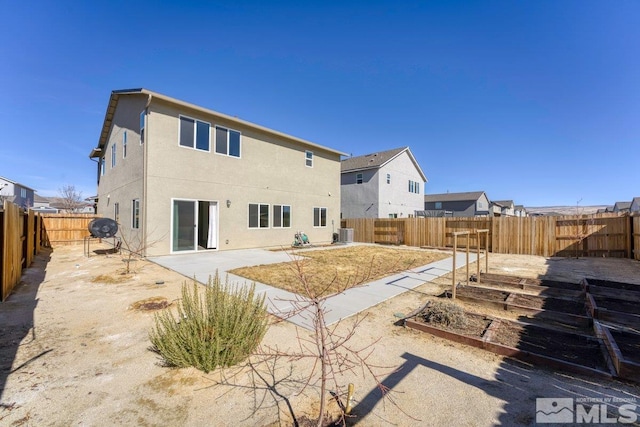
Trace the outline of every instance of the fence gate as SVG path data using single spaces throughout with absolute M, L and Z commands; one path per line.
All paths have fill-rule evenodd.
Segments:
M 403 220 L 375 220 L 374 225 L 374 243 L 391 244 L 399 245 L 404 243 L 404 226 L 405 224 Z

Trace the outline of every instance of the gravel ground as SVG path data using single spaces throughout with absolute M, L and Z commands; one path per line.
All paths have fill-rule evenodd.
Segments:
M 149 298 L 176 300 L 185 277 L 146 261 L 137 261 L 135 275 L 120 275 L 124 265 L 119 255 L 83 256 L 82 247 L 60 247 L 51 252 L 43 252 L 26 272 L 11 298 L 0 305 L 0 425 L 80 425 L 84 426 L 121 425 L 256 426 L 292 425 L 292 417 L 315 416 L 318 406 L 317 387 L 301 388 L 312 366 L 310 361 L 280 358 L 273 364 L 256 364 L 260 378 L 247 369 L 233 369 L 205 374 L 193 369 L 170 369 L 162 366 L 156 354 L 149 350 L 148 333 L 153 321 L 153 311 L 134 309 L 136 303 Z M 391 390 L 384 400 L 373 378 L 359 370 L 338 378 L 340 385 L 355 383 L 353 421 L 365 426 L 445 426 L 535 425 L 537 398 L 619 398 L 640 400 L 640 389 L 635 385 L 612 380 L 593 379 L 535 367 L 394 325 L 396 313 L 408 313 L 450 286 L 450 277 L 444 277 L 366 310 L 350 343 L 355 348 L 371 348 L 369 360 L 380 380 Z M 607 259 L 561 259 L 526 256 L 490 254 L 490 272 L 531 277 L 547 274 L 560 279 L 576 281 L 583 276 L 630 282 L 640 277 L 640 262 L 629 260 Z M 286 322 L 274 322 L 262 344 L 290 350 L 309 333 Z M 346 319 L 335 332 L 346 334 L 356 319 Z

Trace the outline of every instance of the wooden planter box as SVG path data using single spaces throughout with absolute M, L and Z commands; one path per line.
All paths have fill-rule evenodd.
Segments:
M 610 355 L 616 374 L 618 377 L 638 382 L 640 382 L 640 361 L 630 359 L 633 355 L 622 351 L 614 335 L 621 335 L 625 336 L 631 340 L 640 343 L 640 334 L 631 333 L 619 330 L 612 333 L 612 329 L 595 321 L 594 328 L 597 336 L 602 339 Z

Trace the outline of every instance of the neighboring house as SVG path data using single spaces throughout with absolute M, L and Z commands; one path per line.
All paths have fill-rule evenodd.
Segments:
M 50 204 L 51 202 L 49 198 L 41 196 L 36 193 L 35 195 L 34 193 L 34 203 L 33 208 L 35 209 L 50 208 Z
M 618 213 L 626 213 L 630 211 L 631 202 L 616 202 L 613 208 L 613 212 Z
M 515 205 L 514 208 L 514 213 L 516 217 L 527 217 L 528 215 L 526 209 L 523 205 Z
M 614 211 L 614 206 L 607 206 L 605 210 L 606 213 L 613 213 Z
M 422 210 L 424 185 L 428 180 L 408 147 L 394 149 L 345 159 L 341 163 L 341 218 L 396 218 L 413 216 L 417 210 Z
M 502 200 L 498 201 L 492 201 L 493 213 L 494 216 L 516 216 L 515 211 L 515 206 L 513 200 Z
M 640 212 L 640 197 L 634 197 L 630 205 L 629 211 L 633 213 L 635 213 Z
M 34 195 L 35 193 L 33 189 L 22 184 L 0 176 L 0 200 L 2 201 L 7 200 L 24 209 L 32 208 L 34 205 Z
M 428 195 L 424 195 L 424 204 L 425 214 L 419 216 L 442 216 L 467 217 L 488 216 L 490 203 L 485 191 L 476 191 L 474 192 L 448 193 Z M 445 212 L 441 215 L 437 215 L 436 212 Z
M 289 247 L 297 231 L 305 231 L 311 243 L 329 243 L 339 227 L 340 191 L 340 159 L 345 153 L 145 89 L 112 91 L 97 147 L 92 150 L 90 157 L 97 160 L 98 188 L 97 215 L 114 219 L 119 223 L 119 234 L 147 256 L 210 250 L 219 250 L 264 247 Z

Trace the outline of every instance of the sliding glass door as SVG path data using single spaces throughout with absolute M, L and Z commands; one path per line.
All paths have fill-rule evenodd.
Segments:
M 173 200 L 172 241 L 172 252 L 218 249 L 218 203 L 210 201 L 186 200 Z

